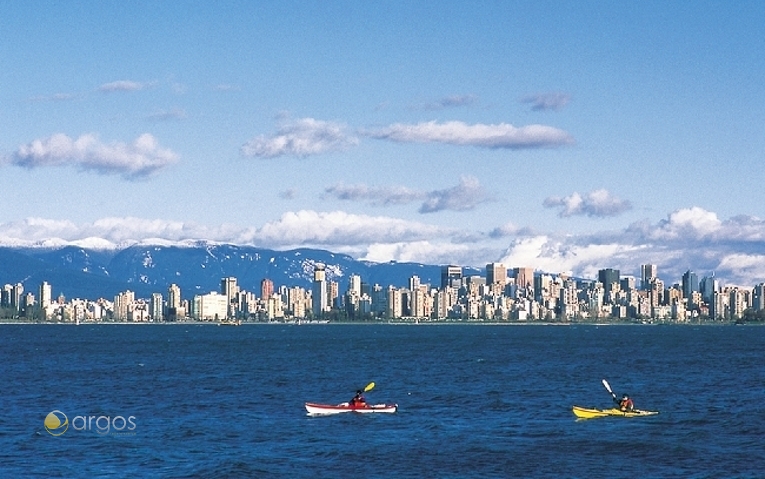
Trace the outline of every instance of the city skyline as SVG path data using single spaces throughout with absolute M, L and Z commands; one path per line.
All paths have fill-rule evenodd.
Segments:
M 305 3 L 192 2 L 187 4 L 75 2 L 7 2 L 0 5 L 0 25 L 8 41 L 0 53 L 0 130 L 0 174 L 7 179 L 0 191 L 0 246 L 73 245 L 109 249 L 132 243 L 181 244 L 203 240 L 285 250 L 298 247 L 322 248 L 366 260 L 481 266 L 496 262 L 592 278 L 605 268 L 637 273 L 635 265 L 656 264 L 675 275 L 689 269 L 744 287 L 760 283 L 765 276 L 765 194 L 758 172 L 765 157 L 765 96 L 763 47 L 765 6 L 762 2 L 672 4 L 653 2 L 638 5 L 594 1 L 568 5 L 555 2 L 502 2 L 481 4 L 408 2 L 362 5 L 353 2 Z
M 459 265 L 442 265 L 439 286 L 422 281 L 418 275 L 410 276 L 407 287 L 367 283 L 359 274 L 349 274 L 344 293 L 338 281 L 328 280 L 325 265 L 317 262 L 313 269 L 313 280 L 310 288 L 282 284 L 275 291 L 273 281 L 264 277 L 260 282 L 260 296 L 240 286 L 235 276 L 221 277 L 219 290 L 206 293 L 195 291 L 190 298 L 182 299 L 181 287 L 174 283 L 167 287 L 167 302 L 161 292 L 153 292 L 150 299 L 137 297 L 130 289 L 117 293 L 113 302 L 108 299 L 53 298 L 52 285 L 45 281 L 39 286 L 37 300 L 33 292 L 25 292 L 22 284 L 6 284 L 0 291 L 0 312 L 7 316 L 38 320 L 159 322 L 191 319 L 205 321 L 277 321 L 307 319 L 389 320 L 411 318 L 432 320 L 525 321 L 562 321 L 602 319 L 687 322 L 705 320 L 762 321 L 765 317 L 765 281 L 751 287 L 723 285 L 713 276 L 700 280 L 692 270 L 685 271 L 680 283 L 665 283 L 658 275 L 657 265 L 641 265 L 641 279 L 629 275 L 622 277 L 619 270 L 608 268 L 599 271 L 597 281 L 538 272 L 526 267 L 508 268 L 502 263 L 487 263 L 483 275 L 466 275 Z

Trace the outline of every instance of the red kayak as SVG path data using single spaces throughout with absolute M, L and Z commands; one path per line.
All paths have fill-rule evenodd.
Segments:
M 373 405 L 369 404 L 359 405 L 350 405 L 348 402 L 335 405 L 329 405 L 306 402 L 305 407 L 309 415 L 326 415 L 351 412 L 360 413 L 395 413 L 397 410 L 397 404 L 377 404 Z

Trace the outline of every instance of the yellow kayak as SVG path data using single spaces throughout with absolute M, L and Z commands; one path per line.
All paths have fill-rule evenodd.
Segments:
M 658 414 L 658 411 L 648 411 L 642 410 L 622 411 L 618 408 L 604 409 L 596 409 L 573 406 L 572 411 L 577 418 L 586 419 L 611 416 L 620 417 L 638 417 L 654 415 Z

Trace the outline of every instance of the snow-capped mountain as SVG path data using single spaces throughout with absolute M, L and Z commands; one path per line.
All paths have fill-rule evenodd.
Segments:
M 176 283 L 186 295 L 219 291 L 222 277 L 236 277 L 241 289 L 259 294 L 261 280 L 269 278 L 277 288 L 282 285 L 310 288 L 316 263 L 325 264 L 327 280 L 339 282 L 341 292 L 346 290 L 349 277 L 354 274 L 360 275 L 363 282 L 371 284 L 406 286 L 411 275 L 418 275 L 422 284 L 440 285 L 441 266 L 412 263 L 375 263 L 357 260 L 347 255 L 312 249 L 301 249 L 278 251 L 254 247 L 210 243 L 201 241 L 182 245 L 136 244 L 121 248 L 96 249 L 72 245 L 39 247 L 0 247 L 0 284 L 23 284 L 25 290 L 36 294 L 41 283 L 45 280 L 52 285 L 54 297 L 63 294 L 69 298 L 110 298 L 119 292 L 127 290 L 135 291 L 139 297 L 148 297 L 153 292 L 166 293 L 170 284 Z M 465 268 L 465 275 L 481 274 L 477 268 Z

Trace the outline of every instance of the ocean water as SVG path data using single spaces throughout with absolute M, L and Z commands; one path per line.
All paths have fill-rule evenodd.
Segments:
M 181 478 L 256 477 L 325 478 L 485 478 L 489 477 L 552 478 L 765 478 L 765 326 L 697 326 L 281 325 L 245 325 L 238 327 L 178 324 L 162 325 L 0 325 L 0 477 L 158 477 Z M 372 380 L 377 386 L 366 395 L 370 403 L 396 402 L 399 406 L 397 414 L 306 416 L 303 402 L 343 403 Z M 606 377 L 617 394 L 630 393 L 638 408 L 661 411 L 659 415 L 642 418 L 603 418 L 576 421 L 570 406 L 609 407 L 612 399 L 600 383 Z M 60 436 L 50 435 L 43 423 L 52 410 L 65 414 L 70 427 Z

